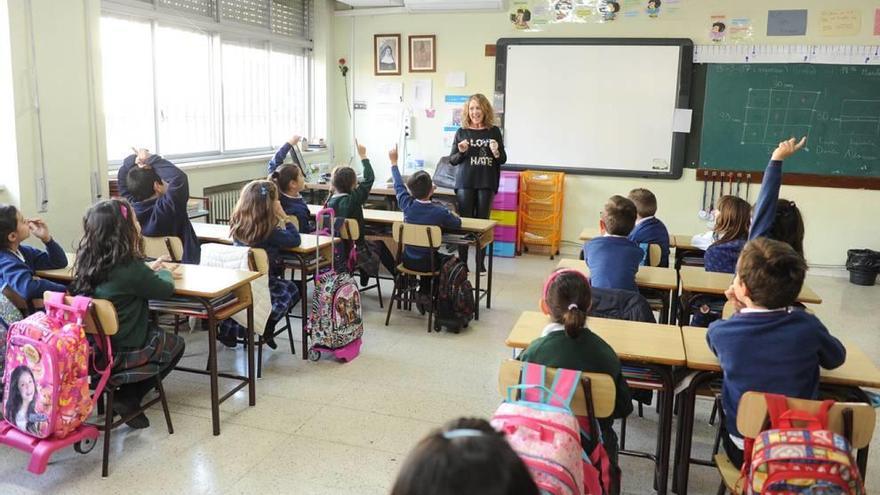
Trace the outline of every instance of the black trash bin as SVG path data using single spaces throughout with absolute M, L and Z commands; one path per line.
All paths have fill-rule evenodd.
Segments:
M 874 286 L 880 265 L 880 252 L 869 249 L 851 249 L 847 251 L 847 258 L 846 267 L 849 272 L 849 278 L 851 283 L 864 286 Z

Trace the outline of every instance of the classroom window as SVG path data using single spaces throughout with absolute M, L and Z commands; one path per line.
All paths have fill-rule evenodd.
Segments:
M 131 146 L 146 147 L 171 159 L 184 160 L 268 153 L 294 133 L 309 135 L 312 90 L 310 82 L 310 33 L 312 0 L 113 0 L 105 1 L 101 27 L 102 64 L 107 156 L 112 168 L 131 152 Z

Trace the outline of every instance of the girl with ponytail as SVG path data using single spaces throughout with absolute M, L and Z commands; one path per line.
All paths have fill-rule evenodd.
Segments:
M 541 337 L 533 341 L 520 356 L 520 360 L 552 367 L 607 374 L 615 380 L 616 388 L 615 409 L 610 417 L 599 419 L 604 445 L 616 470 L 618 443 L 612 420 L 628 416 L 633 410 L 630 393 L 621 370 L 621 364 L 614 350 L 599 336 L 588 330 L 587 319 L 591 304 L 591 290 L 589 280 L 584 273 L 573 269 L 562 269 L 553 272 L 544 284 L 540 307 L 551 321 L 543 330 Z

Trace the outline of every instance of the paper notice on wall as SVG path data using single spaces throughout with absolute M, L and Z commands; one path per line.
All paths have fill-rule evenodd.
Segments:
M 875 10 L 874 23 L 874 29 L 873 34 L 876 36 L 880 36 L 880 8 L 879 8 Z
M 512 27 L 519 31 L 533 32 L 542 31 L 547 25 L 549 18 L 549 12 L 547 0 L 514 0 L 510 2 L 509 17 Z
M 410 104 L 413 110 L 416 111 L 433 108 L 432 91 L 432 80 L 428 79 L 421 79 L 417 80 L 413 80 L 410 85 Z
M 806 34 L 808 12 L 805 8 L 795 10 L 772 10 L 768 11 L 767 27 L 767 36 L 801 36 Z
M 821 12 L 820 17 L 820 34 L 824 36 L 847 36 L 858 35 L 861 27 L 861 12 L 854 9 L 843 9 L 841 10 L 826 10 Z
M 403 86 L 402 82 L 381 82 L 377 84 L 376 91 L 376 99 L 377 103 L 385 103 L 389 104 L 402 102 L 403 94 Z
M 691 128 L 692 114 L 692 109 L 675 109 L 673 117 L 673 132 L 689 133 Z
M 728 21 L 726 15 L 714 15 L 709 17 L 709 38 L 714 43 L 719 43 L 724 41 L 728 30 Z
M 737 18 L 732 18 L 728 27 L 727 41 L 733 43 L 740 43 L 749 42 L 753 35 L 753 24 L 750 18 L 741 17 Z
M 446 74 L 446 86 L 452 88 L 464 88 L 466 85 L 466 72 L 451 72 Z

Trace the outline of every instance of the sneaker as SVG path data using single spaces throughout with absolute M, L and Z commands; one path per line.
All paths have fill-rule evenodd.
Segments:
M 235 335 L 230 332 L 224 332 L 218 334 L 217 339 L 227 347 L 233 349 L 237 347 L 238 341 Z
M 365 287 L 368 285 L 370 276 L 365 272 L 361 270 L 360 274 L 360 278 L 359 282 L 361 287 Z
M 113 406 L 113 411 L 121 417 L 123 418 L 131 414 L 139 408 L 139 405 L 135 399 L 123 396 L 115 399 Z M 126 421 L 126 425 L 134 429 L 144 429 L 150 426 L 149 420 L 142 411 L 141 413 L 133 417 Z

